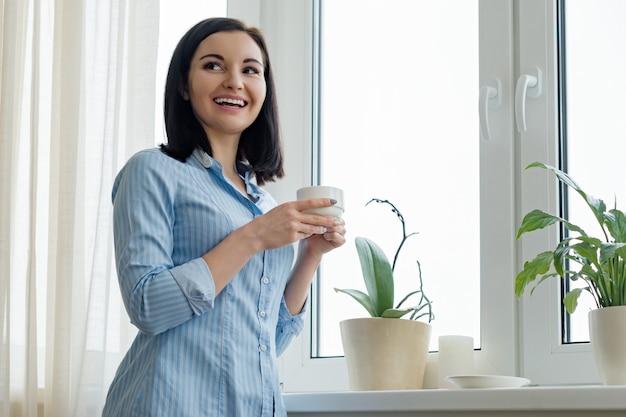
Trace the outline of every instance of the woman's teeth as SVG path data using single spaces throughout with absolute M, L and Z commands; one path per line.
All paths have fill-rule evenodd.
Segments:
M 221 98 L 217 98 L 214 100 L 217 104 L 224 105 L 235 106 L 242 107 L 245 105 L 244 101 L 240 99 Z

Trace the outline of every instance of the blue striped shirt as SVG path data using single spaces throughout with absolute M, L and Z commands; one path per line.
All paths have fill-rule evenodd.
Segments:
M 233 231 L 275 206 L 276 202 L 267 192 L 250 181 L 251 173 L 247 165 L 238 162 L 238 171 L 245 181 L 250 198 L 242 194 L 223 176 L 221 164 L 199 149 L 182 164 L 156 148 L 139 152 L 131 158 L 118 174 L 113 189 L 115 251 L 120 288 L 125 306 L 131 321 L 140 331 L 121 363 L 109 390 L 103 416 L 145 417 L 258 416 L 286 416 L 279 388 L 277 357 L 303 328 L 305 312 L 293 317 L 287 310 L 283 294 L 292 266 L 294 253 L 292 245 L 257 253 L 217 296 L 210 269 L 201 257 Z

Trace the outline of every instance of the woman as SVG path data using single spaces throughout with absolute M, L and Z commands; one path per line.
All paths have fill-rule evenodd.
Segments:
M 215 18 L 201 21 L 186 33 L 174 51 L 167 78 L 165 96 L 165 119 L 168 142 L 159 149 L 144 150 L 133 156 L 119 173 L 113 189 L 115 247 L 118 276 L 124 302 L 131 320 L 140 331 L 118 370 L 107 397 L 103 416 L 286 416 L 280 393 L 276 358 L 303 328 L 309 285 L 324 253 L 345 244 L 344 220 L 302 212 L 308 209 L 333 205 L 333 199 L 315 199 L 278 204 L 260 186 L 283 176 L 282 159 L 274 84 L 265 41 L 259 31 L 231 18 Z M 292 243 L 299 241 L 295 263 Z

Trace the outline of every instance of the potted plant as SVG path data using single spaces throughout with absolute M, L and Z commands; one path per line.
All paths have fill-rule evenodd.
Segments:
M 564 306 L 570 314 L 577 309 L 579 296 L 584 293 L 591 295 L 597 307 L 589 312 L 589 324 L 591 345 L 595 361 L 602 380 L 606 384 L 626 384 L 626 310 L 626 214 L 615 207 L 608 211 L 603 201 L 588 194 L 566 173 L 554 167 L 538 162 L 534 162 L 525 168 L 543 168 L 553 172 L 558 180 L 579 194 L 591 210 L 600 227 L 602 233 L 601 237 L 590 236 L 580 227 L 563 218 L 536 209 L 528 213 L 523 219 L 517 234 L 517 240 L 524 234 L 559 223 L 563 225 L 570 233 L 555 246 L 554 250 L 539 253 L 533 260 L 525 262 L 522 271 L 517 274 L 515 281 L 515 295 L 521 297 L 529 285 L 539 278 L 533 287 L 531 293 L 537 285 L 553 277 L 559 277 L 573 282 L 582 281 L 583 285 L 570 289 L 563 299 Z
M 419 283 L 418 288 L 408 294 L 395 306 L 394 279 L 394 270 L 401 251 L 407 239 L 417 233 L 407 234 L 404 218 L 400 212 L 390 201 L 374 198 L 365 205 L 375 202 L 389 205 L 401 223 L 402 229 L 402 237 L 391 264 L 384 252 L 374 241 L 364 237 L 356 237 L 355 242 L 366 290 L 334 288 L 336 292 L 348 294 L 366 309 L 370 317 L 344 320 L 340 324 L 340 328 L 348 372 L 350 388 L 356 390 L 413 389 L 422 388 L 425 367 L 431 331 L 430 323 L 434 317 L 431 300 L 424 294 L 421 266 L 418 260 L 417 265 Z M 417 298 L 417 304 L 405 306 L 409 301 Z M 426 318 L 427 322 L 418 320 Z

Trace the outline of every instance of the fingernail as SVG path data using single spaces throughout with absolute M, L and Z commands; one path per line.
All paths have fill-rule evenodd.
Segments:
M 321 228 L 322 232 L 321 234 L 322 234 L 326 233 L 328 229 L 327 228 L 322 226 Z
M 330 199 L 330 203 L 332 204 L 336 204 L 337 202 L 337 200 L 335 199 Z

